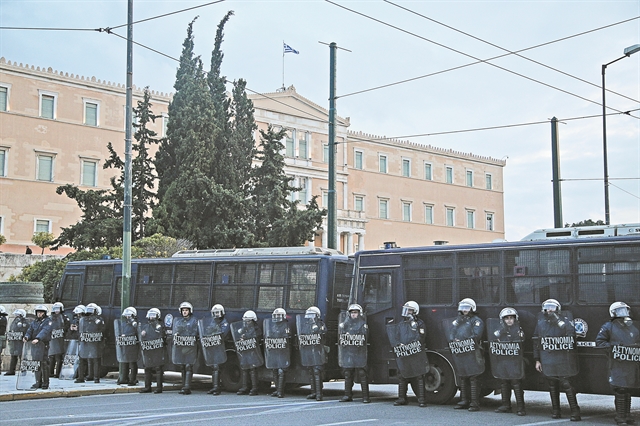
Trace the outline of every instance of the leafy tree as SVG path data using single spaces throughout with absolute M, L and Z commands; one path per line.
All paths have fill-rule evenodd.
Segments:
M 579 227 L 592 226 L 596 226 L 605 225 L 605 223 L 601 220 L 594 221 L 590 219 L 586 219 L 588 220 L 583 220 L 579 222 L 571 224 L 565 223 L 565 227 Z
M 4 235 L 0 234 L 0 245 L 5 244 L 6 242 L 6 237 Z
M 31 241 L 43 250 L 42 251 L 41 254 L 44 254 L 44 249 L 52 245 L 55 239 L 54 234 L 47 232 L 37 232 L 33 234 Z
M 151 258 L 156 257 L 170 257 L 175 253 L 181 250 L 187 250 L 192 247 L 192 243 L 184 239 L 176 240 L 175 238 L 164 236 L 160 234 L 156 234 L 138 240 L 132 245 L 141 250 L 143 257 Z

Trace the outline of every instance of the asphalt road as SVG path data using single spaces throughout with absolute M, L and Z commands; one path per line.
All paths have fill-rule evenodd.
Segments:
M 392 404 L 396 397 L 397 387 L 390 385 L 372 386 L 372 404 L 362 404 L 358 398 L 351 403 L 338 403 L 342 393 L 343 382 L 326 383 L 325 401 L 321 402 L 305 400 L 308 389 L 296 389 L 281 400 L 264 394 L 252 397 L 225 393 L 216 397 L 206 394 L 207 386 L 201 383 L 191 396 L 180 395 L 175 391 L 158 394 L 122 394 L 7 402 L 0 403 L 0 425 L 93 425 L 114 424 L 123 425 L 208 424 L 214 422 L 224 425 L 301 425 L 325 426 L 342 425 L 393 425 L 420 424 L 443 425 L 468 424 L 523 425 L 569 424 L 569 410 L 565 397 L 561 396 L 564 419 L 551 420 L 548 393 L 540 392 L 526 392 L 527 416 L 521 417 L 511 414 L 498 414 L 493 411 L 500 403 L 500 396 L 491 395 L 483 399 L 480 412 L 472 413 L 465 410 L 454 410 L 452 405 L 418 408 L 415 398 L 411 398 L 410 406 L 396 407 Z M 614 425 L 613 397 L 579 394 L 578 400 L 582 410 L 583 424 Z M 640 420 L 640 399 L 634 398 L 631 412 Z M 355 385 L 355 397 L 359 397 L 359 385 Z

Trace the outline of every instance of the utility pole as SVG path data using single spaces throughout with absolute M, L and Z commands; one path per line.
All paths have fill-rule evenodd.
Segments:
M 133 0 L 128 0 L 127 46 L 126 100 L 125 139 L 124 193 L 124 212 L 123 235 L 123 253 L 122 276 L 121 307 L 121 312 L 130 305 L 131 256 L 131 244 L 132 188 L 132 100 L 133 36 Z
M 327 241 L 328 248 L 337 249 L 337 207 L 336 184 L 336 169 L 335 158 L 336 154 L 335 133 L 336 108 L 335 104 L 336 90 L 336 60 L 337 46 L 335 42 L 329 44 L 330 50 L 330 86 L 329 109 L 328 150 L 329 149 L 328 183 L 329 189 L 328 194 Z
M 551 118 L 552 152 L 552 173 L 553 193 L 554 215 L 554 228 L 562 228 L 563 226 L 562 209 L 560 167 L 559 160 L 560 154 L 558 132 L 558 121 L 556 117 Z

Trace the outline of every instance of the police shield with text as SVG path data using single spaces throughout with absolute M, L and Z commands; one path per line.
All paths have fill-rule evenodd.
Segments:
M 59 378 L 63 363 L 63 359 L 66 351 L 65 339 L 70 326 L 70 321 L 64 312 L 64 306 L 61 302 L 57 302 L 52 305 L 52 316 L 51 314 L 52 327 L 51 340 L 49 344 L 49 351 L 50 377 Z
M 186 395 L 191 394 L 191 385 L 193 374 L 193 367 L 196 362 L 198 357 L 197 344 L 198 328 L 197 321 L 193 316 L 193 306 L 188 302 L 183 302 L 179 307 L 181 316 L 173 319 L 172 330 L 172 363 L 180 366 L 182 378 L 182 387 L 179 393 Z
M 494 411 L 500 413 L 512 413 L 511 400 L 511 389 L 513 389 L 516 399 L 518 416 L 525 416 L 524 393 L 522 386 L 522 380 L 524 376 L 524 362 L 523 353 L 524 333 L 519 324 L 517 311 L 513 308 L 507 307 L 501 311 L 498 318 L 488 318 L 487 324 L 491 369 L 493 376 L 501 381 L 501 390 L 502 404 Z
M 353 400 L 353 394 L 352 390 L 355 380 L 360 380 L 363 399 L 363 403 L 370 403 L 367 369 L 367 350 L 368 328 L 361 306 L 357 304 L 351 304 L 346 312 L 341 312 L 339 319 L 338 332 L 338 358 L 339 366 L 343 369 L 343 373 L 345 378 L 345 395 L 341 398 L 340 402 L 348 402 Z
M 133 307 L 127 307 L 122 313 L 121 318 L 114 320 L 114 328 L 116 348 L 116 357 L 121 366 L 122 375 L 118 379 L 117 384 L 127 384 L 134 387 L 137 383 L 137 375 L 138 367 L 137 363 L 139 355 L 138 327 L 137 310 Z
M 10 363 L 9 368 L 5 375 L 10 376 L 15 375 L 16 368 L 18 363 L 18 359 L 22 356 L 23 344 L 23 339 L 25 334 L 29 327 L 29 323 L 25 309 L 17 309 L 13 312 L 14 318 L 6 334 L 7 342 L 7 351 L 10 356 Z
M 0 356 L 6 347 L 6 332 L 7 328 L 8 320 L 7 321 L 8 314 L 4 306 L 0 305 Z M 2 363 L 0 359 L 0 372 L 1 370 Z
M 620 301 L 612 304 L 609 309 L 611 320 L 602 326 L 596 338 L 596 347 L 607 348 L 609 353 L 609 382 L 613 390 L 616 413 L 615 420 L 617 424 L 635 424 L 635 420 L 631 414 L 631 392 L 640 388 L 640 323 L 632 319 L 629 305 Z
M 243 314 L 242 321 L 235 322 L 231 324 L 231 330 L 242 373 L 242 385 L 236 394 L 253 396 L 258 395 L 258 383 L 257 368 L 263 365 L 264 361 L 260 347 L 260 342 L 262 338 L 262 333 L 257 321 L 257 316 L 254 311 L 248 310 Z
M 476 304 L 473 299 L 465 298 L 458 303 L 458 314 L 456 318 L 444 320 L 444 330 L 453 358 L 457 374 L 460 379 L 460 400 L 454 409 L 467 409 L 473 411 L 479 411 L 480 387 L 477 377 L 485 371 L 485 364 L 481 341 L 484 330 L 484 323 L 476 314 Z
M 163 387 L 163 370 L 165 362 L 166 335 L 164 325 L 160 319 L 161 313 L 159 309 L 155 308 L 150 308 L 146 315 L 147 323 L 138 323 L 138 335 L 145 374 L 145 386 L 139 393 L 150 393 L 152 384 L 153 375 L 156 375 L 157 388 L 153 393 L 162 393 Z
M 387 324 L 386 329 L 389 341 L 393 349 L 399 371 L 398 398 L 394 403 L 395 406 L 408 405 L 407 395 L 408 385 L 411 382 L 420 407 L 426 407 L 424 375 L 430 370 L 426 353 L 426 343 L 425 323 L 418 317 L 419 305 L 414 301 L 408 301 L 403 305 L 402 312 L 403 322 Z
M 229 338 L 230 328 L 228 321 L 224 318 L 225 314 L 224 307 L 219 304 L 215 304 L 211 310 L 211 316 L 199 320 L 198 325 L 200 340 L 206 365 L 212 367 L 212 389 L 208 391 L 209 394 L 220 395 L 220 366 L 227 361 L 226 342 Z
M 263 323 L 264 335 L 264 347 L 265 367 L 273 371 L 273 380 L 275 389 L 271 396 L 282 398 L 284 395 L 285 375 L 286 369 L 290 366 L 291 350 L 290 344 L 291 332 L 288 321 L 286 317 L 286 311 L 282 308 L 276 308 L 272 314 L 272 318 L 265 319 Z
M 301 362 L 303 366 L 308 368 L 310 378 L 311 392 L 306 399 L 315 399 L 318 401 L 323 401 L 323 381 L 322 374 L 324 366 L 326 362 L 325 341 L 326 327 L 321 318 L 321 311 L 315 306 L 311 306 L 306 311 L 304 315 L 297 315 L 296 320 L 299 350 L 301 358 Z
M 36 318 L 30 325 L 23 339 L 24 344 L 23 353 L 19 376 L 17 382 L 18 389 L 22 389 L 26 388 L 22 384 L 33 376 L 35 376 L 35 382 L 30 388 L 35 390 L 39 388 L 48 389 L 49 385 L 48 347 L 51 336 L 52 324 L 51 319 L 47 316 L 48 308 L 43 305 L 36 305 L 34 311 Z
M 79 347 L 78 352 L 80 360 L 78 371 L 78 377 L 75 382 L 82 383 L 85 381 L 85 374 L 87 371 L 90 381 L 92 377 L 95 383 L 100 383 L 100 363 L 102 355 L 104 343 L 103 341 L 105 324 L 100 314 L 101 310 L 95 303 L 89 303 L 85 308 L 85 315 L 80 319 L 79 326 Z
M 571 421 L 580 421 L 581 417 L 575 390 L 568 378 L 578 374 L 578 366 L 576 354 L 575 329 L 571 313 L 567 311 L 561 311 L 561 304 L 556 299 L 549 299 L 542 303 L 542 311 L 538 315 L 536 328 L 533 336 L 534 344 L 534 358 L 536 362 L 536 370 L 542 373 L 547 378 L 552 406 L 552 419 L 561 418 L 561 414 L 559 394 L 561 390 L 565 392 L 571 411 Z

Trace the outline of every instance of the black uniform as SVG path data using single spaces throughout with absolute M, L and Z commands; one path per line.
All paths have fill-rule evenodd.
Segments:
M 138 370 L 139 344 L 137 338 L 138 319 L 133 315 L 128 318 L 124 317 L 114 322 L 114 330 L 117 332 L 115 338 L 117 355 L 122 358 L 120 360 L 122 375 L 117 379 L 117 384 L 127 384 L 134 387 L 138 382 L 137 378 Z M 115 329 L 117 326 L 118 330 Z
M 8 314 L 5 312 L 0 314 L 0 355 L 2 354 L 6 346 L 6 336 L 7 322 L 8 324 L 7 318 Z M 1 358 L 0 360 L 0 372 L 1 370 Z
M 512 326 L 507 325 L 504 319 L 488 318 L 488 332 L 490 356 L 492 373 L 495 378 L 501 379 L 501 390 L 502 404 L 494 411 L 498 413 L 512 413 L 511 400 L 511 390 L 513 389 L 517 405 L 517 413 L 520 417 L 525 415 L 524 392 L 522 386 L 522 379 L 524 375 L 524 364 L 523 351 L 524 333 L 518 321 L 514 318 L 514 322 Z
M 216 395 L 220 395 L 221 391 L 220 376 L 220 366 L 226 362 L 226 344 L 232 340 L 230 336 L 230 325 L 223 315 L 220 317 L 215 317 L 204 319 L 199 321 L 199 326 L 204 327 L 201 332 L 200 338 L 207 365 L 211 365 L 212 369 L 212 388 L 206 393 Z M 213 332 L 204 338 L 202 332 Z M 206 327 L 207 323 L 211 327 Z M 206 356 L 211 355 L 210 359 Z
M 258 395 L 258 388 L 257 367 L 263 365 L 264 362 L 259 345 L 262 339 L 262 330 L 256 321 L 242 321 L 242 326 L 238 329 L 234 327 L 239 324 L 239 322 L 232 324 L 232 330 L 235 334 L 236 330 L 242 335 L 242 341 L 249 342 L 253 341 L 254 346 L 253 350 L 241 351 L 238 346 L 239 342 L 234 334 L 234 339 L 236 343 L 237 352 L 239 352 L 242 375 L 242 385 L 236 394 L 241 395 L 248 395 L 253 396 Z
M 407 396 L 408 386 L 410 382 L 415 394 L 418 396 L 419 406 L 424 407 L 426 406 L 424 374 L 413 377 L 404 377 L 400 371 L 397 376 L 399 380 L 398 387 L 398 398 L 393 404 L 397 406 L 402 405 L 408 405 Z M 417 335 L 419 343 L 420 351 L 424 352 L 426 348 L 426 330 L 424 321 L 415 314 L 413 314 L 409 317 L 403 317 L 402 324 L 412 330 L 413 336 Z
M 68 335 L 70 328 L 70 320 L 64 312 L 58 313 L 52 313 L 51 317 L 52 321 L 56 322 L 57 317 L 61 320 L 62 324 L 62 329 L 58 330 L 54 329 L 52 332 L 52 340 L 60 337 L 53 335 L 59 332 L 62 334 L 62 341 L 69 340 Z M 65 355 L 64 349 L 62 352 L 49 356 L 50 370 L 50 375 L 55 378 L 59 378 L 60 373 Z
M 79 326 L 80 337 L 79 348 L 79 358 L 78 377 L 75 383 L 81 383 L 85 381 L 85 372 L 87 375 L 86 380 L 92 380 L 96 383 L 100 383 L 101 361 L 102 353 L 104 345 L 104 334 L 105 326 L 103 317 L 94 312 L 93 314 L 86 315 L 80 319 Z
M 41 317 L 37 317 L 30 325 L 24 337 L 24 342 L 30 342 L 36 340 L 44 343 L 44 355 L 40 365 L 40 370 L 36 374 L 36 383 L 31 387 L 34 389 L 40 388 L 45 389 L 49 389 L 49 372 L 48 357 L 46 356 L 48 349 L 48 345 L 51 335 L 52 320 L 45 314 Z
M 147 324 L 139 324 L 138 334 L 140 341 L 143 361 L 145 362 L 145 386 L 139 393 L 149 393 L 152 391 L 151 386 L 154 373 L 156 376 L 157 387 L 154 393 L 162 393 L 163 387 L 164 354 L 167 343 L 167 336 L 165 327 L 160 319 L 150 319 Z
M 323 401 L 323 381 L 322 374 L 326 361 L 325 344 L 326 326 L 321 318 L 315 318 L 311 321 L 303 315 L 297 315 L 297 322 L 298 342 L 302 360 L 302 364 L 308 368 L 310 378 L 311 392 L 306 399 L 315 399 L 318 401 Z M 314 348 L 306 351 L 305 347 L 312 347 Z M 315 340 L 319 340 L 318 344 L 313 343 Z M 305 327 L 309 328 L 305 333 L 304 329 Z M 305 356 L 305 352 L 309 353 Z
M 291 359 L 291 352 L 290 347 L 292 334 L 287 318 L 280 321 L 275 321 L 272 319 L 265 319 L 263 324 L 264 332 L 264 341 L 265 363 L 266 367 L 272 370 L 273 378 L 275 389 L 271 396 L 282 398 L 284 397 L 285 374 L 290 365 Z
M 460 312 L 455 321 L 456 326 L 451 327 L 449 336 L 450 347 L 454 347 L 452 342 L 458 342 L 463 343 L 473 350 L 455 358 L 456 362 L 460 361 L 465 362 L 469 372 L 475 371 L 469 374 L 460 374 L 460 395 L 461 399 L 454 408 L 459 409 L 469 409 L 469 411 L 479 411 L 480 389 L 480 385 L 478 382 L 478 377 L 484 370 L 484 361 L 481 348 L 482 338 L 484 331 L 484 321 L 471 310 L 466 316 Z M 456 363 L 457 368 L 461 367 Z
M 182 387 L 179 393 L 187 395 L 191 394 L 191 385 L 193 374 L 193 366 L 197 360 L 198 355 L 197 348 L 198 330 L 197 321 L 189 309 L 189 315 L 186 317 L 181 316 L 173 319 L 172 330 L 172 337 L 173 341 L 172 352 L 172 360 L 175 365 L 179 365 L 182 378 Z
M 15 375 L 15 371 L 18 363 L 18 359 L 22 356 L 23 342 L 23 338 L 26 332 L 29 328 L 30 323 L 28 319 L 20 316 L 17 316 L 12 322 L 6 335 L 7 339 L 7 345 L 8 351 L 11 357 L 10 360 L 9 370 L 4 374 L 10 376 Z

